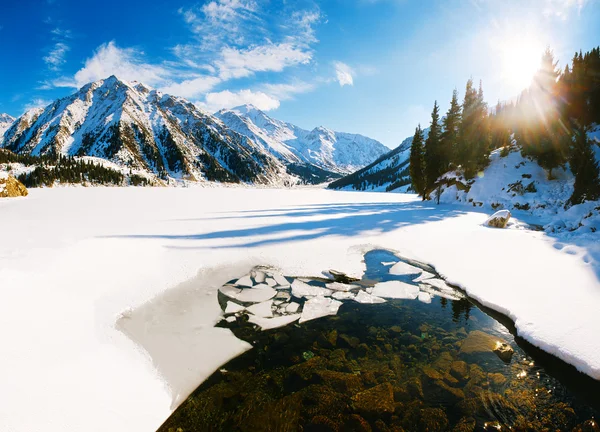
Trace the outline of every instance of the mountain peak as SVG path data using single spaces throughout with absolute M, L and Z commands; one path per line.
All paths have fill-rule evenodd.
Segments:
M 263 113 L 262 111 L 252 104 L 244 104 L 230 109 L 230 111 L 232 111 L 242 115 L 246 115 L 252 113 Z
M 8 114 L 4 113 L 0 113 L 0 123 L 11 123 L 15 121 L 16 119 Z

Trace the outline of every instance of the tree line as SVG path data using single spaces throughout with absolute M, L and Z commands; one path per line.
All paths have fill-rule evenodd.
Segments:
M 458 92 L 454 90 L 450 106 L 444 118 L 440 120 L 439 107 L 436 100 L 432 112 L 429 136 L 425 139 L 420 125 L 416 128 L 410 155 L 410 173 L 414 190 L 425 199 L 429 199 L 434 191 L 440 187 L 440 176 L 449 171 L 458 171 L 468 180 L 472 179 L 488 165 L 490 152 L 501 147 L 503 157 L 510 151 L 514 139 L 519 146 L 523 155 L 533 159 L 548 172 L 549 179 L 553 179 L 553 170 L 568 163 L 575 177 L 575 186 L 569 204 L 577 204 L 587 200 L 600 199 L 600 170 L 594 156 L 593 145 L 586 134 L 594 124 L 600 124 L 600 48 L 596 48 L 587 53 L 575 53 L 571 65 L 567 65 L 563 71 L 559 70 L 552 51 L 548 48 L 543 54 L 540 67 L 533 79 L 531 86 L 522 92 L 515 102 L 499 103 L 491 111 L 484 100 L 482 82 L 476 89 L 472 78 L 467 81 L 463 101 L 459 103 Z

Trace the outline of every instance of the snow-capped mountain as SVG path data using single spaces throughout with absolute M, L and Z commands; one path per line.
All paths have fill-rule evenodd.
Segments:
M 324 127 L 317 127 L 311 131 L 305 130 L 292 124 L 271 118 L 262 111 L 251 105 L 246 105 L 231 109 L 218 111 L 215 115 L 226 125 L 235 131 L 251 138 L 276 156 L 286 164 L 296 164 L 301 163 L 308 164 L 323 170 L 344 174 L 352 172 L 363 167 L 389 151 L 387 147 L 378 141 L 358 134 L 335 132 Z
M 15 118 L 7 114 L 1 113 L 0 114 L 0 142 L 1 144 L 3 140 L 3 136 L 6 130 L 14 123 L 15 119 Z
M 413 138 L 412 136 L 405 139 L 398 147 L 377 159 L 377 160 L 360 170 L 333 182 L 328 187 L 332 189 L 344 189 L 365 191 L 389 191 L 396 190 L 405 192 L 408 188 L 411 182 L 409 172 L 409 163 L 410 151 Z M 426 140 L 429 132 L 429 127 L 423 131 Z
M 90 156 L 109 161 L 123 168 L 164 178 L 269 184 L 283 184 L 287 181 L 293 181 L 280 161 L 251 139 L 231 130 L 213 116 L 202 111 L 184 99 L 167 95 L 139 83 L 129 83 L 112 76 L 106 79 L 88 84 L 72 95 L 56 101 L 44 108 L 30 110 L 14 122 L 6 132 L 2 146 L 18 154 L 43 155 Z

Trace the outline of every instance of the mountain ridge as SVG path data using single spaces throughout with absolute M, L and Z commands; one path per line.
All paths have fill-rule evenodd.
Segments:
M 250 104 L 228 109 L 224 109 L 217 112 L 215 116 L 222 120 L 226 125 L 240 133 L 252 137 L 266 148 L 270 148 L 284 160 L 291 163 L 308 163 L 321 169 L 343 174 L 347 174 L 362 168 L 390 150 L 378 141 L 362 135 L 343 132 L 337 132 L 323 126 L 318 126 L 310 130 L 303 129 L 291 123 L 275 119 Z
M 146 177 L 150 180 L 217 182 L 259 184 L 277 186 L 289 186 L 300 183 L 320 183 L 340 177 L 361 163 L 374 159 L 386 149 L 381 143 L 360 135 L 334 132 L 322 126 L 309 131 L 272 118 L 250 105 L 236 108 L 237 127 L 232 127 L 220 117 L 227 117 L 224 109 L 216 117 L 182 98 L 164 94 L 142 83 L 122 81 L 114 75 L 105 79 L 89 83 L 70 95 L 56 100 L 43 108 L 31 109 L 16 119 L 6 116 L 6 127 L 0 147 L 20 155 L 58 157 L 90 157 L 101 164 Z M 311 141 L 298 143 L 287 143 L 300 138 Z

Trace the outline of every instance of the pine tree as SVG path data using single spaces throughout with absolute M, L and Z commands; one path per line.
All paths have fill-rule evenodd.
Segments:
M 570 199 L 570 204 L 578 204 L 583 202 L 596 200 L 600 198 L 600 170 L 593 151 L 591 147 L 591 143 L 587 136 L 585 129 L 575 129 L 575 136 L 572 142 L 571 156 L 570 161 L 571 169 L 575 175 L 574 191 Z
M 444 171 L 442 156 L 441 139 L 441 133 L 439 121 L 439 107 L 436 100 L 431 115 L 431 121 L 429 133 L 427 140 L 425 142 L 425 173 L 426 185 L 424 193 L 424 198 L 428 198 L 438 178 Z
M 457 155 L 458 149 L 458 137 L 461 120 L 461 107 L 458 101 L 458 91 L 455 89 L 451 100 L 450 107 L 442 122 L 443 130 L 441 134 L 441 143 L 443 151 L 442 155 L 443 161 L 443 171 L 446 171 L 451 164 L 456 164 L 458 159 Z
M 463 104 L 462 120 L 459 129 L 459 136 L 457 150 L 457 161 L 464 171 L 466 179 L 472 178 L 476 172 L 476 160 L 475 156 L 478 124 L 478 116 L 480 112 L 479 99 L 478 94 L 473 85 L 473 80 L 469 79 L 467 82 Z
M 412 182 L 412 187 L 416 193 L 424 197 L 425 185 L 426 187 L 425 176 L 424 144 L 423 142 L 424 136 L 420 124 L 416 128 L 411 147 L 410 158 L 410 175 Z

